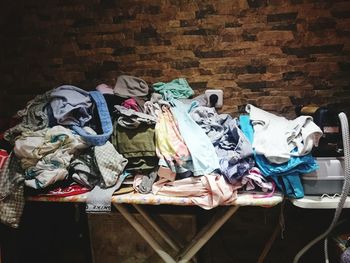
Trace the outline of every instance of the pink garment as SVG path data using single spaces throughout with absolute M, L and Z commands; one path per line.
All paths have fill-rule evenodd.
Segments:
M 176 177 L 176 173 L 171 170 L 170 168 L 162 166 L 159 166 L 158 171 L 157 173 L 160 178 L 162 179 L 166 179 L 168 181 L 174 181 Z
M 96 88 L 96 90 L 103 94 L 112 94 L 113 96 L 114 92 L 113 94 L 113 89 L 112 87 L 107 85 L 108 84 L 99 84 Z
M 6 150 L 0 149 L 0 170 L 4 165 L 5 163 L 9 156 L 9 155 Z
M 137 174 L 134 176 L 133 183 L 133 189 L 138 192 L 139 192 L 139 185 L 141 184 L 143 176 L 142 174 Z
M 262 191 L 266 193 L 267 194 L 259 195 L 254 195 L 254 198 L 262 198 L 269 197 L 273 196 L 273 195 L 275 191 L 275 186 L 274 182 L 270 182 L 266 180 L 266 179 L 262 174 L 259 168 L 255 167 L 254 167 L 249 170 L 248 174 L 243 176 L 241 183 L 246 188 L 244 189 L 248 191 L 255 190 L 256 186 L 258 186 Z
M 161 180 L 153 184 L 152 190 L 153 194 L 182 197 L 186 197 L 190 198 L 193 203 L 205 209 L 211 209 L 217 206 L 222 205 L 229 204 L 233 202 L 237 197 L 237 187 L 227 183 L 224 178 L 224 177 L 218 174 L 211 174 L 207 175 L 199 176 L 195 177 L 191 177 L 171 182 L 169 181 Z
M 157 122 L 155 127 L 156 147 L 156 153 L 160 160 L 159 165 L 166 166 L 176 173 L 178 167 L 186 167 L 186 162 L 192 162 L 191 155 L 181 135 L 176 122 L 171 112 L 167 106 L 162 106 L 162 110 L 159 114 Z
M 253 194 L 253 198 L 268 198 L 273 196 L 275 192 L 276 186 L 274 182 L 272 182 L 273 186 L 273 190 L 272 188 L 271 192 L 264 194 L 260 195 L 255 193 Z
M 136 100 L 133 98 L 131 98 L 126 100 L 120 105 L 123 106 L 128 109 L 132 109 L 138 112 L 140 112 L 140 109 L 138 105 Z

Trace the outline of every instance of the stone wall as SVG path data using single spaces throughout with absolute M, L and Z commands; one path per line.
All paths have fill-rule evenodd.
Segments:
M 249 102 L 267 110 L 290 116 L 294 115 L 294 105 L 314 103 L 320 105 L 331 103 L 343 108 L 349 101 L 350 64 L 349 60 L 350 42 L 350 2 L 331 0 L 223 0 L 205 1 L 183 0 L 83 0 L 48 0 L 2 1 L 0 24 L 1 59 L 0 63 L 1 91 L 1 115 L 10 115 L 25 105 L 26 101 L 34 96 L 62 84 L 71 84 L 87 89 L 93 89 L 95 85 L 103 82 L 113 85 L 120 74 L 130 74 L 143 78 L 151 84 L 160 81 L 166 81 L 185 76 L 198 95 L 208 88 L 219 88 L 224 90 L 224 106 L 222 111 L 236 114 L 244 111 L 244 106 Z
M 24 107 L 27 101 L 36 95 L 63 84 L 71 84 L 86 89 L 92 89 L 101 82 L 113 85 L 120 74 L 129 74 L 143 78 L 150 84 L 160 81 L 166 82 L 179 77 L 185 77 L 198 95 L 208 88 L 219 88 L 224 90 L 224 106 L 221 111 L 236 114 L 243 112 L 246 104 L 251 103 L 270 111 L 293 117 L 295 105 L 314 103 L 318 105 L 335 104 L 341 109 L 349 108 L 350 100 L 350 1 L 328 0 L 215 0 L 211 1 L 189 0 L 37 0 L 18 1 L 3 0 L 0 4 L 0 117 L 7 117 Z M 325 228 L 330 221 L 318 216 L 316 225 L 313 212 L 300 212 L 294 219 L 290 232 L 293 238 L 277 244 L 272 250 L 269 262 L 280 262 L 279 257 L 288 251 L 289 262 L 299 249 L 321 231 L 310 232 L 310 226 L 316 227 L 321 222 Z M 266 227 L 255 224 L 262 218 L 249 213 L 250 222 L 243 209 L 243 219 L 236 222 L 240 234 L 235 245 L 244 234 L 252 230 L 252 226 L 271 231 L 276 223 L 270 222 Z M 270 232 L 264 236 L 256 230 L 259 247 L 255 247 L 250 262 L 254 262 Z M 239 248 L 242 252 L 234 257 L 238 259 L 250 252 L 242 247 L 250 242 L 244 240 Z M 229 232 L 227 227 L 222 234 L 225 238 L 236 236 Z M 309 238 L 300 242 L 298 235 L 305 237 L 305 229 Z M 302 229 L 304 217 L 309 218 L 308 224 Z M 227 247 L 232 248 L 229 240 Z M 207 249 L 205 255 L 209 258 Z M 213 242 L 207 246 L 214 246 Z M 219 262 L 233 262 L 229 260 Z

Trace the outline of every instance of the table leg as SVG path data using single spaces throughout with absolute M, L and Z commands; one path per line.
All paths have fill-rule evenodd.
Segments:
M 125 218 L 135 229 L 148 243 L 163 260 L 168 263 L 176 263 L 174 262 L 182 263 L 189 262 L 194 255 L 205 245 L 208 241 L 221 227 L 234 213 L 238 210 L 239 206 L 220 207 L 218 212 L 214 216 L 210 222 L 193 238 L 187 247 L 186 247 L 177 255 L 178 261 L 177 261 L 170 255 L 165 250 L 153 237 L 146 229 L 143 225 L 141 225 L 129 211 L 121 204 L 113 204 L 117 209 Z M 174 245 L 178 247 L 176 244 L 160 227 L 143 209 L 136 205 L 134 205 L 135 207 L 140 213 L 161 236 L 165 241 L 172 244 L 172 248 Z
M 167 263 L 174 263 L 176 262 L 172 256 L 168 254 L 165 250 L 153 237 L 145 228 L 145 227 L 141 225 L 129 211 L 121 204 L 114 204 L 115 207 L 135 229 L 148 243 L 163 260 Z
M 239 206 L 229 206 L 228 208 L 215 214 L 215 215 L 211 221 L 196 235 L 190 243 L 187 248 L 186 248 L 178 255 L 179 263 L 184 263 L 189 261 L 207 242 L 221 227 L 234 213 L 238 210 Z

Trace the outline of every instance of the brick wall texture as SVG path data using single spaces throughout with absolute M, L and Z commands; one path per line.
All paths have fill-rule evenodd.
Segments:
M 27 101 L 35 95 L 63 84 L 72 84 L 85 89 L 93 89 L 99 82 L 113 85 L 120 74 L 129 74 L 143 78 L 150 84 L 160 81 L 166 82 L 179 77 L 185 77 L 198 95 L 208 88 L 219 88 L 224 90 L 224 106 L 220 111 L 235 114 L 243 112 L 246 104 L 251 103 L 266 110 L 293 117 L 295 105 L 313 103 L 317 105 L 332 104 L 345 109 L 350 100 L 350 2 L 334 0 L 220 0 L 209 1 L 189 0 L 54 0 L 50 1 L 40 0 L 14 1 L 5 0 L 1 2 L 0 21 L 0 42 L 1 116 L 8 116 L 24 106 Z

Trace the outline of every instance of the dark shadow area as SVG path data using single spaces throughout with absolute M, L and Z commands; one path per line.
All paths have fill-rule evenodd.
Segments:
M 19 229 L 12 229 L 1 225 L 0 229 L 0 233 L 3 257 L 3 263 L 26 263 L 31 262 L 44 263 L 60 263 L 65 262 L 70 263 L 87 263 L 91 262 L 87 218 L 81 206 L 72 204 L 44 203 L 27 203 L 23 215 L 21 225 Z

